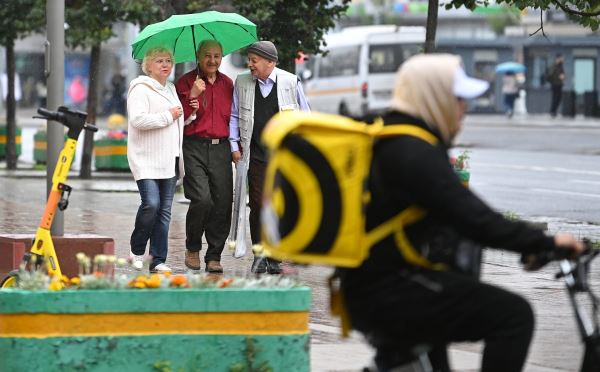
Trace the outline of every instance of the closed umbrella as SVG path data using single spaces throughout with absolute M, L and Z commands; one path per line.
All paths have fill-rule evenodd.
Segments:
M 132 43 L 132 58 L 141 60 L 149 49 L 159 46 L 169 48 L 173 54 L 176 63 L 191 61 L 196 61 L 196 49 L 200 42 L 207 39 L 219 41 L 223 48 L 223 56 L 249 45 L 257 41 L 256 25 L 241 15 L 234 13 L 223 13 L 216 11 L 207 11 L 201 13 L 178 15 L 174 15 L 164 21 L 152 24 L 144 28 Z

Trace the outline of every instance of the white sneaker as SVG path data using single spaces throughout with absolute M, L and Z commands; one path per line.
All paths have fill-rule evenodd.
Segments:
M 173 270 L 165 264 L 163 263 L 161 263 L 157 265 L 150 271 L 152 272 L 159 273 L 170 272 Z
M 136 255 L 131 252 L 130 253 L 130 257 L 131 265 L 134 269 L 138 271 L 142 270 L 144 262 L 144 255 Z

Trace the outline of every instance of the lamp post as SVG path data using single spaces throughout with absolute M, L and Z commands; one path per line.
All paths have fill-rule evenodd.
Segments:
M 45 45 L 45 72 L 47 79 L 47 108 L 51 110 L 57 110 L 58 107 L 64 104 L 64 36 L 64 0 L 46 0 L 46 16 L 47 38 Z M 53 172 L 57 163 L 57 159 L 63 145 L 64 137 L 64 128 L 60 123 L 53 121 L 48 121 L 47 126 L 47 196 L 50 192 L 52 187 L 52 182 Z M 57 209 L 51 229 L 51 234 L 57 236 L 62 236 L 64 233 L 64 217 L 62 211 Z

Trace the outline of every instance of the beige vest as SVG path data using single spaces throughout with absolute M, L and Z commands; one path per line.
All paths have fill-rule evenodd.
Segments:
M 254 100 L 256 79 L 248 72 L 238 75 L 235 83 L 238 95 L 239 109 L 239 123 L 240 141 L 243 152 L 246 156 L 250 156 L 250 140 L 253 132 L 254 116 Z M 281 69 L 275 68 L 277 87 L 277 92 L 278 104 L 280 111 L 290 109 L 299 110 L 297 95 L 297 88 L 298 80 L 297 76 Z

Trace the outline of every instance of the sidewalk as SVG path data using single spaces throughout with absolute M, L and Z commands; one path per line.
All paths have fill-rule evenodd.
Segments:
M 516 114 L 511 118 L 501 114 L 477 114 L 474 113 L 466 115 L 464 124 L 467 125 L 473 124 L 491 126 L 522 126 L 572 127 L 595 127 L 600 128 L 600 118 L 592 118 L 579 115 L 573 118 L 559 115 L 553 118 L 548 114 Z
M 505 125 L 532 126 L 582 127 L 600 127 L 600 117 L 594 118 L 577 115 L 574 117 L 564 117 L 560 115 L 554 118 L 547 114 L 515 114 L 511 119 L 502 114 L 468 113 L 465 118 L 465 125 L 473 123 L 478 124 L 483 124 L 492 126 Z M 31 118 L 36 114 L 36 108 L 18 108 L 16 112 L 17 125 L 20 127 L 40 127 L 46 124 L 44 120 Z M 107 129 L 107 116 L 99 116 L 96 120 L 96 125 L 101 129 Z M 0 124 L 5 122 L 6 114 L 4 111 L 0 111 Z
M 128 251 L 129 229 L 138 203 L 137 188 L 130 173 L 115 173 L 95 172 L 92 180 L 82 180 L 73 175 L 68 182 L 75 190 L 69 210 L 65 217 L 65 225 L 69 232 L 92 232 L 114 238 L 117 256 L 124 257 Z M 374 352 L 359 334 L 353 333 L 349 339 L 341 339 L 337 319 L 331 318 L 328 309 L 328 294 L 324 285 L 330 273 L 329 268 L 310 266 L 300 268 L 299 279 L 313 289 L 313 304 L 310 317 L 311 345 L 311 371 L 324 372 L 360 371 L 362 367 L 370 365 Z M 568 347 L 580 349 L 571 315 L 565 312 L 571 311 L 566 302 L 561 303 L 555 297 L 535 303 L 539 314 L 543 315 L 540 319 L 540 328 L 537 332 L 538 339 L 530 355 L 530 361 L 524 369 L 528 372 L 566 372 L 571 369 L 550 368 L 549 365 L 562 365 L 559 363 L 546 363 L 548 357 L 565 358 L 572 350 L 562 350 Z M 7 192 L 0 200 L 4 200 L 4 218 L 0 217 L 0 231 L 22 231 L 25 226 L 33 225 L 31 217 L 36 220 L 42 209 L 35 201 L 39 199 L 44 183 L 45 171 L 37 170 L 26 170 L 8 171 L 0 163 L 0 188 Z M 535 300 L 539 296 L 529 293 L 536 288 L 549 288 L 561 298 L 562 290 L 547 281 L 548 273 L 536 275 L 539 279 L 521 280 L 521 268 L 502 257 L 488 255 L 485 260 L 484 276 L 489 280 L 505 283 Z M 174 202 L 170 245 L 169 264 L 180 272 L 184 270 L 183 261 L 183 246 L 186 205 L 182 194 L 178 193 Z M 454 344 L 450 350 L 451 362 L 455 372 L 473 372 L 478 370 L 481 357 L 481 343 L 471 344 Z M 243 275 L 249 263 L 244 259 L 234 259 L 228 252 L 223 251 L 223 262 L 228 274 Z M 556 329 L 555 319 L 546 320 L 547 316 L 559 317 L 569 331 L 568 335 L 563 334 L 564 329 Z M 557 341 L 557 336 L 568 344 Z M 506 282 L 512 277 L 515 283 Z

